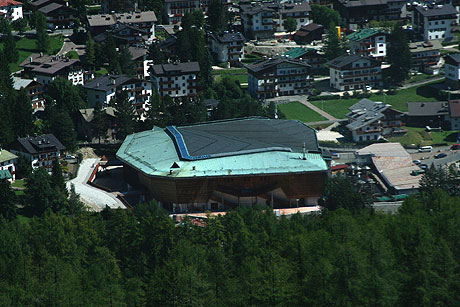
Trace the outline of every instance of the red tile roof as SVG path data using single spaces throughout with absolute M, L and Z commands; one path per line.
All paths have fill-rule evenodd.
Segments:
M 0 0 L 0 7 L 5 7 L 17 5 L 22 5 L 22 3 L 17 1 L 11 0 Z
M 349 166 L 346 164 L 341 164 L 339 165 L 331 166 L 330 170 L 333 171 L 344 169 L 345 169 Z

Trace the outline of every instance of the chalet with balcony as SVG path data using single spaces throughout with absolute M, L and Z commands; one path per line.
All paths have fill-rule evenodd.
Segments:
M 409 43 L 409 45 L 412 61 L 412 68 L 416 71 L 423 72 L 429 74 L 439 74 L 441 58 L 440 50 L 443 48 L 439 40 L 431 40 L 433 41 L 419 42 Z
M 210 39 L 211 45 L 211 49 L 219 63 L 229 62 L 231 66 L 239 66 L 242 59 L 244 59 L 244 44 L 245 40 L 242 34 L 238 32 L 234 33 L 225 32 L 221 34 L 211 34 Z
M 418 127 L 424 127 L 428 126 L 433 127 L 443 127 L 447 128 L 446 122 L 448 122 L 449 110 L 449 106 L 447 101 L 437 101 L 435 102 L 408 102 L 407 104 L 408 110 L 406 118 L 408 125 Z
M 282 96 L 308 94 L 311 89 L 311 83 L 313 80 L 311 73 L 311 66 L 304 61 L 299 59 L 291 59 L 287 57 L 278 57 L 278 58 L 262 60 L 253 64 L 246 65 L 248 72 L 248 91 L 253 97 L 261 99 L 272 98 Z
M 324 55 L 319 53 L 318 50 L 311 48 L 306 48 L 298 47 L 290 50 L 284 53 L 283 56 L 292 59 L 298 59 L 303 61 L 310 65 L 312 68 L 312 70 L 315 70 L 323 68 L 326 61 L 326 59 Z
M 442 5 L 436 5 L 431 7 L 423 6 L 418 6 L 413 10 L 412 21 L 414 31 L 425 41 L 438 39 L 441 40 L 451 39 L 453 37 L 452 30 L 452 26 L 456 24 L 458 19 L 458 10 L 451 4 L 446 4 Z
M 65 148 L 65 146 L 52 134 L 45 134 L 40 136 L 19 138 L 11 145 L 11 152 L 18 156 L 21 155 L 31 162 L 32 167 L 35 169 L 43 167 L 48 171 L 51 172 L 54 163 L 58 162 Z
M 152 93 L 151 83 L 148 81 L 130 77 L 126 75 L 106 75 L 95 79 L 88 83 L 83 87 L 86 92 L 89 105 L 92 107 L 100 106 L 107 107 L 112 99 L 113 99 L 122 92 L 127 92 L 129 101 L 133 103 L 138 114 L 141 114 L 149 108 L 150 97 Z
M 65 29 L 73 27 L 78 13 L 77 10 L 69 6 L 69 2 L 65 2 L 65 4 L 55 1 L 48 1 L 44 3 L 40 1 L 37 1 L 38 6 L 35 6 L 38 11 L 46 16 L 46 21 L 49 29 Z
M 144 11 L 140 12 L 120 13 L 109 14 L 87 15 L 87 22 L 90 30 L 94 37 L 102 33 L 111 32 L 120 39 L 131 45 L 139 41 L 151 43 L 155 37 L 155 25 L 157 21 L 157 17 L 153 11 Z
M 457 54 L 450 54 L 445 57 L 445 62 L 444 66 L 445 72 L 445 83 L 453 89 L 460 89 L 460 53 L 455 53 Z
M 147 57 L 148 53 L 148 49 L 144 47 L 129 47 L 128 49 L 131 55 L 132 55 L 132 59 L 135 63 L 136 67 L 136 78 L 139 79 L 143 80 L 147 80 L 150 78 L 149 71 L 150 66 L 153 62 L 152 60 L 148 60 Z
M 325 32 L 324 26 L 314 23 L 308 23 L 310 24 L 303 25 L 299 28 L 297 32 L 293 35 L 293 40 L 298 44 L 307 44 L 312 42 L 313 41 L 318 40 L 322 40 L 322 36 Z
M 402 0 L 333 0 L 333 8 L 337 10 L 350 28 L 356 28 L 356 26 L 362 26 L 373 20 L 379 21 L 386 20 L 398 20 L 407 18 L 406 3 L 408 1 Z
M 377 141 L 385 136 L 406 131 L 400 128 L 402 125 L 402 118 L 404 113 L 394 109 L 392 109 L 390 105 L 379 102 L 375 102 L 368 99 L 363 99 L 349 108 L 350 112 L 346 115 L 349 122 L 346 127 L 350 132 L 354 141 L 357 142 L 362 142 Z
M 207 14 L 209 5 L 211 1 L 209 0 L 165 0 L 163 4 L 163 15 L 165 20 L 167 24 L 180 24 L 183 16 L 187 13 L 190 13 L 196 10 L 201 10 L 206 16 Z M 222 0 L 222 3 L 227 6 L 232 2 L 229 0 Z
M 387 43 L 388 33 L 380 29 L 370 28 L 372 29 L 361 29 L 345 37 L 349 42 L 350 50 L 352 54 L 371 57 L 381 60 L 386 56 L 387 48 Z
M 45 101 L 43 96 L 44 92 L 44 88 L 43 84 L 31 79 L 24 79 L 17 77 L 13 77 L 13 88 L 18 91 L 22 89 L 26 91 L 30 99 L 32 107 L 34 113 L 38 111 L 43 111 L 45 107 Z
M 188 97 L 192 98 L 197 96 L 199 92 L 199 79 L 200 67 L 198 62 L 188 62 L 186 63 L 173 63 L 153 65 L 150 70 L 151 81 L 156 92 L 158 92 L 161 97 L 168 96 L 173 98 Z
M 12 0 L 0 0 L 0 18 L 4 18 L 12 22 L 17 20 L 23 18 L 23 4 L 20 2 Z
M 382 77 L 381 62 L 370 57 L 364 57 L 357 55 L 345 55 L 328 62 L 330 74 L 330 87 L 340 91 L 357 90 L 365 90 L 369 87 L 373 88 L 382 86 Z
M 19 65 L 24 69 L 23 74 L 33 79 L 39 83 L 44 85 L 45 87 L 58 77 L 61 77 L 72 82 L 73 85 L 83 85 L 86 79 L 91 77 L 91 73 L 85 73 L 79 60 L 74 59 L 70 59 L 63 55 L 61 56 L 54 56 L 39 54 L 32 54 Z
M 295 3 L 262 2 L 258 3 L 244 4 L 240 4 L 240 14 L 245 36 L 252 39 L 260 39 L 273 38 L 276 31 L 277 32 L 285 32 L 286 30 L 284 24 L 287 18 L 293 18 L 297 23 L 296 31 L 302 26 L 310 23 L 310 16 L 311 8 L 307 2 Z

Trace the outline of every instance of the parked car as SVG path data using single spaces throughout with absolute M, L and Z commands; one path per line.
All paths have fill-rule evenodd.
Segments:
M 428 165 L 426 164 L 420 164 L 419 167 L 424 170 L 428 169 Z
M 450 149 L 453 150 L 459 150 L 460 148 L 460 144 L 453 144 Z
M 417 150 L 420 152 L 431 152 L 433 148 L 432 146 L 424 146 L 422 147 L 421 147 Z
M 440 153 L 436 155 L 435 154 L 434 158 L 437 159 L 443 158 L 447 156 L 447 154 L 445 153 Z
M 73 155 L 67 155 L 66 154 L 65 159 L 75 159 L 77 158 Z
M 417 165 L 421 164 L 421 161 L 419 160 L 413 160 L 413 163 Z

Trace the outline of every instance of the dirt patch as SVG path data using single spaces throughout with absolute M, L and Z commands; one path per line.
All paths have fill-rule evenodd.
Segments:
M 83 159 L 94 158 L 100 158 L 95 152 L 93 148 L 89 147 L 81 147 L 77 152 L 77 153 L 81 153 L 83 155 Z

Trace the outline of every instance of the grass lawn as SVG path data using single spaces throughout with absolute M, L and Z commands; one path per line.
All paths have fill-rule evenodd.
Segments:
M 384 101 L 388 104 L 392 105 L 395 109 L 406 112 L 407 110 L 407 102 L 427 102 L 438 101 L 438 100 L 433 93 L 428 93 L 427 85 L 420 86 L 402 90 L 398 90 L 396 95 L 386 95 L 372 94 L 369 99 L 375 101 Z M 350 98 L 346 99 L 324 100 L 324 104 L 320 101 L 312 101 L 312 104 L 323 109 L 323 105 L 324 105 L 324 110 L 336 118 L 343 119 L 349 111 L 348 108 L 360 100 L 359 98 Z M 435 81 L 429 84 L 444 82 L 442 81 Z M 425 92 L 423 96 L 419 93 L 423 90 Z
M 79 56 L 77 52 L 75 51 L 70 51 L 66 53 L 66 56 L 70 58 L 71 59 L 79 59 Z
M 231 68 L 233 69 L 228 69 L 214 70 L 213 72 L 215 80 L 217 81 L 224 77 L 228 77 L 232 79 L 237 80 L 241 83 L 248 83 L 248 79 L 247 70 L 246 68 Z
M 421 73 L 423 74 L 418 74 L 414 76 L 412 76 L 408 81 L 407 79 L 406 84 L 408 84 L 422 81 L 433 78 L 440 77 L 435 75 L 429 75 L 425 74 Z
M 37 53 L 39 52 L 36 48 L 36 39 L 32 39 L 24 37 L 16 41 L 16 46 L 18 50 L 19 54 L 19 58 L 17 62 L 10 64 L 10 71 L 14 72 L 22 69 L 18 66 L 33 53 Z M 58 35 L 54 36 L 50 36 L 50 49 L 45 53 L 50 54 L 56 54 L 60 50 L 62 46 L 64 41 L 62 35 Z M 3 48 L 3 46 L 0 42 L 0 48 Z
M 11 184 L 12 187 L 21 188 L 25 188 L 25 180 L 23 179 L 19 179 L 21 180 L 14 180 L 16 181 Z
M 287 119 L 299 120 L 303 122 L 315 122 L 317 121 L 328 120 L 316 112 L 305 106 L 299 102 L 291 102 L 287 104 L 279 104 L 278 107 L 281 112 L 285 115 Z
M 108 73 L 108 70 L 107 69 L 102 67 L 103 68 L 98 69 L 100 70 L 95 71 L 95 77 L 98 77 L 104 75 Z
M 427 132 L 425 130 L 425 128 L 413 127 L 403 127 L 401 128 L 409 130 L 404 136 L 393 137 L 388 140 L 391 142 L 399 142 L 403 145 L 410 145 L 414 144 L 418 147 L 423 146 L 446 143 L 449 145 L 456 143 L 458 131 Z

